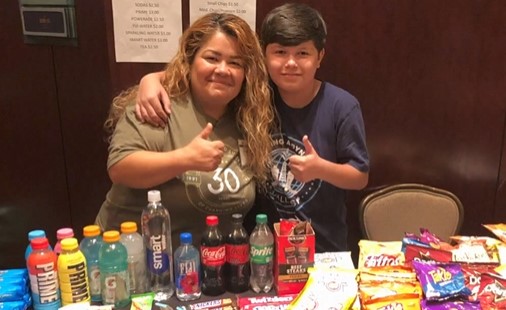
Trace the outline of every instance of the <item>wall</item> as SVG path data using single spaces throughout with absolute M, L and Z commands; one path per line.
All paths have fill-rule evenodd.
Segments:
M 360 198 L 375 188 L 399 182 L 421 182 L 448 189 L 461 198 L 467 212 L 462 234 L 487 234 L 480 224 L 505 221 L 504 150 L 505 103 L 506 33 L 503 23 L 506 18 L 506 1 L 459 1 L 313 1 L 305 1 L 321 11 L 328 23 L 329 35 L 323 66 L 318 73 L 319 77 L 345 88 L 359 99 L 365 119 L 368 145 L 371 157 L 371 174 L 368 189 L 349 194 L 350 245 L 355 255 L 360 234 L 357 217 L 357 206 Z M 92 222 L 110 184 L 105 169 L 107 150 L 102 127 L 112 97 L 122 89 L 134 84 L 144 73 L 161 69 L 164 64 L 115 63 L 111 3 L 97 0 L 77 0 L 78 47 L 28 45 L 23 43 L 17 1 L 0 1 L 0 118 L 0 139 L 2 147 L 0 154 L 0 268 L 21 266 L 27 231 L 36 228 L 44 228 L 54 243 L 56 228 L 72 225 L 80 235 L 83 226 Z M 285 2 L 278 0 L 266 1 L 258 0 L 257 25 L 270 9 Z M 188 0 L 183 0 L 185 27 L 188 22 Z

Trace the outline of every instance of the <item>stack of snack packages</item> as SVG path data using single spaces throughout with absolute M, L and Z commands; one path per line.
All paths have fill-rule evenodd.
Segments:
M 261 302 L 253 308 L 243 307 L 240 298 L 239 303 L 240 309 L 349 309 L 360 310 L 360 305 L 357 295 L 358 291 L 357 276 L 358 272 L 353 263 L 350 252 L 337 252 L 315 253 L 315 237 L 314 232 L 309 222 L 292 219 L 287 220 L 283 219 L 274 225 L 276 250 L 275 279 L 278 303 Z
M 0 270 L 0 309 L 26 309 L 32 305 L 32 301 L 29 288 L 29 281 L 28 270 L 24 268 L 20 268 L 18 269 L 10 269 Z
M 401 241 L 380 242 L 367 240 L 362 240 L 358 243 L 360 249 L 358 267 L 359 272 L 358 283 L 358 294 L 362 310 L 380 309 L 429 310 L 449 309 L 464 310 L 482 309 L 486 310 L 499 309 L 506 309 L 506 237 L 506 224 L 487 224 L 483 226 L 493 233 L 497 238 L 481 237 L 452 236 L 448 244 L 426 229 L 421 228 L 419 236 L 408 232 Z

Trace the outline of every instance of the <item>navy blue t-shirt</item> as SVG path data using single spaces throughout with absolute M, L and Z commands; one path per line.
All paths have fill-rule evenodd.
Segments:
M 316 96 L 310 104 L 300 109 L 295 109 L 286 105 L 276 90 L 274 94 L 275 105 L 280 117 L 281 127 L 281 133 L 273 135 L 272 167 L 266 193 L 267 200 L 276 207 L 281 218 L 295 218 L 310 220 L 316 236 L 316 252 L 347 250 L 347 233 L 345 197 L 347 192 L 319 179 L 305 183 L 295 180 L 287 164 L 288 158 L 294 154 L 305 155 L 305 150 L 302 140 L 303 135 L 307 135 L 314 148 L 320 157 L 334 163 L 349 164 L 363 172 L 367 172 L 369 168 L 369 160 L 366 145 L 364 124 L 359 104 L 355 97 L 346 91 L 323 81 Z

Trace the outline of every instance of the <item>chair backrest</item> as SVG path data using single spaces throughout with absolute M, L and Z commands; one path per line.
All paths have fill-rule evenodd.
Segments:
M 449 241 L 449 237 L 457 234 L 460 230 L 464 217 L 464 211 L 461 201 L 452 193 L 448 191 L 421 184 L 406 183 L 389 186 L 369 194 L 360 201 L 359 212 L 359 219 L 363 236 L 367 239 L 378 241 L 401 241 L 406 232 L 419 234 L 421 228 L 425 228 L 445 241 Z

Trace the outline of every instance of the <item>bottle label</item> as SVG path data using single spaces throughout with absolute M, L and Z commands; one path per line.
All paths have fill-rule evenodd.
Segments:
M 127 280 L 128 278 L 127 271 L 120 271 L 122 272 L 111 273 L 104 276 L 103 289 L 102 294 L 103 304 L 114 304 L 126 298 L 129 298 L 129 289 Z
M 59 303 L 60 297 L 59 292 L 58 277 L 54 262 L 47 263 L 43 263 L 37 264 L 30 270 L 30 285 L 33 295 L 35 304 L 46 304 L 58 301 Z
M 226 253 L 226 249 L 224 245 L 221 246 L 214 247 L 210 247 L 202 246 L 200 248 L 202 264 L 206 265 L 207 266 L 220 266 L 224 264 L 225 263 Z
M 62 294 L 62 303 L 67 304 L 88 301 L 90 297 L 89 292 L 86 264 L 85 258 L 80 251 L 75 253 L 61 253 L 58 259 L 58 270 L 61 293 L 69 293 L 67 294 Z
M 147 259 L 150 272 L 160 275 L 164 273 L 169 270 L 170 264 L 170 260 L 169 256 L 166 251 L 167 245 L 165 235 L 152 235 L 149 240 L 149 247 L 147 250 Z
M 250 258 L 252 263 L 259 264 L 265 264 L 270 263 L 273 259 L 274 248 L 272 244 L 270 245 L 263 246 L 251 245 L 250 250 Z
M 101 293 L 100 278 L 100 271 L 98 265 L 94 265 L 96 266 L 91 266 L 89 269 L 89 278 L 90 294 L 93 295 L 100 295 Z
M 184 261 L 179 261 L 176 267 L 176 285 L 177 289 L 181 290 L 185 294 L 189 294 L 198 293 L 200 290 L 199 284 L 200 282 L 199 275 L 199 271 L 195 260 L 182 260 Z
M 247 244 L 235 245 L 230 244 L 226 244 L 226 262 L 232 264 L 246 264 L 249 260 L 249 245 Z

